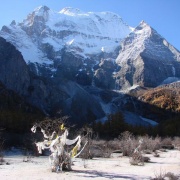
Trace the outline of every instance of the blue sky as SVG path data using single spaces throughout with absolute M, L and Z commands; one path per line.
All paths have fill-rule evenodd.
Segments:
M 27 1 L 23 0 L 6 0 L 1 2 L 0 9 L 0 29 L 4 25 L 9 25 L 13 19 L 17 22 L 21 22 L 31 12 L 37 7 L 41 5 L 46 5 L 50 8 L 56 11 L 60 11 L 63 7 L 72 7 L 81 9 L 83 11 L 92 11 L 96 12 L 103 11 L 111 11 L 116 13 L 120 15 L 125 22 L 129 25 L 133 27 L 137 26 L 141 20 L 145 21 L 150 25 L 170 43 L 180 51 L 180 0 L 31 0 Z

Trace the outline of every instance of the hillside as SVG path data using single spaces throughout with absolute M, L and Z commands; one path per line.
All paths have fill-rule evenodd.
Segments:
M 179 113 L 180 111 L 180 90 L 179 88 L 165 87 L 159 87 L 157 88 L 156 88 L 149 90 L 146 92 L 141 96 L 138 98 L 142 101 L 158 107 L 168 111 L 175 112 Z

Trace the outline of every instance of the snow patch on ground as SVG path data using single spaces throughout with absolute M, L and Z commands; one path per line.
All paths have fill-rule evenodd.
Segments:
M 10 180 L 14 179 L 19 180 L 52 180 L 56 179 L 75 180 L 86 180 L 90 179 L 103 180 L 107 180 L 111 179 L 116 180 L 124 180 L 122 179 L 131 180 L 148 180 L 152 178 L 161 173 L 165 173 L 170 172 L 180 176 L 179 166 L 180 158 L 180 151 L 176 150 L 171 150 L 167 152 L 160 152 L 160 157 L 155 157 L 151 154 L 146 156 L 150 157 L 150 163 L 147 163 L 143 166 L 134 166 L 130 165 L 128 157 L 122 157 L 120 153 L 119 156 L 108 158 L 94 158 L 90 160 L 84 160 L 80 158 L 73 159 L 73 164 L 72 168 L 73 170 L 69 172 L 56 173 L 52 173 L 50 169 L 48 158 L 47 156 L 31 157 L 30 161 L 26 162 L 23 161 L 25 157 L 23 156 L 7 156 L 3 159 L 10 165 L 5 164 L 0 166 L 0 176 L 2 180 Z

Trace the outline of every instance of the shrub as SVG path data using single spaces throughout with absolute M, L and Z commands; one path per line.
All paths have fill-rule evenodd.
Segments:
M 162 141 L 162 143 L 161 147 L 165 149 L 174 149 L 174 145 L 172 145 L 172 138 L 168 137 L 166 139 L 165 137 Z
M 163 172 L 160 170 L 159 174 L 155 174 L 155 178 L 150 179 L 153 180 L 164 180 L 168 179 L 169 180 L 178 180 L 179 178 L 179 177 L 170 172 L 167 173 Z
M 123 156 L 131 156 L 135 148 L 137 147 L 138 143 L 138 142 L 133 135 L 133 134 L 128 131 L 126 131 L 122 133 L 121 134 L 119 137 L 120 148 L 123 154 Z
M 136 152 L 131 155 L 133 156 L 131 156 L 129 161 L 131 165 L 144 165 L 144 159 L 141 153 L 142 152 Z
M 174 147 L 176 147 L 179 151 L 180 149 L 180 137 L 174 137 L 173 140 L 172 145 L 173 143 Z
M 178 176 L 177 176 L 170 172 L 169 172 L 165 174 L 165 177 L 169 178 L 169 180 L 178 180 L 179 179 Z
M 154 138 L 150 137 L 147 135 L 143 137 L 144 142 L 143 140 L 142 150 L 143 149 L 145 151 L 150 153 L 156 151 L 156 150 L 160 149 L 161 145 L 161 138 L 159 137 Z

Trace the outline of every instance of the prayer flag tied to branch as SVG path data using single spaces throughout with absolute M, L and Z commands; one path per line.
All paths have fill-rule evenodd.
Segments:
M 84 146 L 78 154 L 79 149 L 80 151 L 81 145 L 81 137 L 80 135 L 76 137 L 77 138 L 71 140 L 67 138 L 68 134 L 69 134 L 68 130 L 64 127 L 64 123 L 59 126 L 59 129 L 63 132 L 61 136 L 54 131 L 51 135 L 47 135 L 45 131 L 45 130 L 40 127 L 44 137 L 44 141 L 40 142 L 37 142 L 36 145 L 39 153 L 41 154 L 43 150 L 48 149 L 50 150 L 51 154 L 49 157 L 49 161 L 51 166 L 52 172 L 62 171 L 62 169 L 64 169 L 71 170 L 72 158 L 75 158 L 80 155 L 80 154 L 86 145 L 88 143 L 86 142 Z M 66 149 L 66 146 L 69 146 L 74 145 L 75 143 L 75 145 L 69 153 Z M 36 125 L 34 125 L 31 129 L 32 132 L 35 133 L 38 126 Z M 56 136 L 54 135 L 57 134 Z

